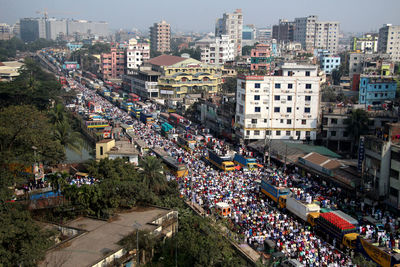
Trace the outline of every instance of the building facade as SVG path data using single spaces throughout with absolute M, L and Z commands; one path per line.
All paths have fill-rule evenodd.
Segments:
M 150 27 L 150 40 L 151 50 L 156 51 L 163 53 L 168 52 L 171 50 L 170 44 L 171 36 L 171 30 L 170 23 L 169 25 L 166 21 L 162 21 L 159 23 L 154 23 L 154 25 Z
M 377 53 L 378 51 L 378 34 L 364 34 L 363 37 L 355 37 L 352 39 L 351 46 L 352 51 L 356 52 L 369 53 Z
M 321 49 L 325 49 L 329 51 L 330 53 L 334 54 L 338 53 L 339 39 L 339 26 L 340 26 L 339 22 L 335 21 L 331 21 L 325 22 L 317 21 L 315 24 L 315 35 L 314 48 Z
M 66 36 L 67 34 L 67 21 L 65 20 L 58 20 L 54 18 L 51 18 L 46 20 L 46 35 L 47 39 L 55 40 L 60 36 Z
M 280 19 L 278 25 L 274 25 L 272 29 L 272 38 L 276 40 L 277 40 L 278 43 L 284 43 L 293 42 L 294 40 L 294 33 L 295 23 L 289 21 L 285 19 Z
M 201 61 L 208 64 L 213 65 L 222 65 L 229 61 L 233 61 L 235 57 L 234 52 L 234 44 L 230 40 L 228 35 L 222 35 L 214 39 L 210 39 L 210 41 L 206 44 L 200 45 L 201 51 Z
M 277 75 L 271 76 L 238 76 L 236 115 L 235 121 L 239 128 L 238 134 L 242 139 L 250 141 L 267 138 L 276 139 L 315 140 L 316 136 L 319 107 L 320 79 L 317 66 L 311 65 L 298 65 L 295 63 L 285 63 Z
M 400 62 L 400 26 L 394 26 L 390 24 L 385 24 L 379 31 L 378 48 L 378 52 L 382 53 L 389 54 L 392 60 L 396 62 Z
M 379 76 L 361 75 L 360 81 L 359 96 L 359 104 L 363 104 L 367 107 L 371 106 L 375 106 L 381 108 L 385 101 L 391 101 L 395 99 L 397 84 L 396 80 L 392 77 L 384 76 Z
M 382 75 L 386 76 L 393 75 L 394 68 L 394 64 L 391 60 L 391 56 L 387 54 L 383 54 L 379 53 L 378 54 L 360 53 L 349 53 L 349 75 L 351 78 L 355 74 L 365 74 Z
M 224 13 L 222 18 L 217 20 L 216 25 L 215 36 L 228 35 L 231 41 L 234 45 L 234 50 L 235 56 L 242 56 L 242 38 L 243 20 L 242 9 L 238 9 L 233 13 Z
M 303 49 L 306 50 L 312 50 L 314 47 L 315 39 L 316 23 L 318 19 L 318 16 L 313 15 L 309 15 L 311 16 L 300 18 L 295 18 L 294 41 L 302 43 L 301 44 Z
M 12 28 L 10 25 L 4 23 L 0 23 L 0 40 L 9 40 L 14 36 Z
M 101 71 L 103 78 L 103 80 L 112 80 L 121 79 L 125 72 L 125 64 L 126 66 L 125 54 L 124 50 L 116 47 L 112 47 L 110 53 L 102 53 L 101 56 Z
M 26 42 L 34 41 L 41 38 L 45 39 L 46 37 L 46 20 L 42 18 L 22 18 L 24 19 L 20 19 L 20 35 L 22 40 Z
M 126 53 L 127 59 L 127 64 L 126 68 L 127 70 L 127 74 L 132 74 L 136 70 L 142 65 L 144 61 L 150 59 L 150 46 L 147 42 L 143 42 L 137 43 L 139 42 L 135 39 L 130 39 Z
M 161 74 L 160 72 L 154 71 L 150 68 L 152 67 L 147 65 L 143 65 L 139 67 L 139 70 L 136 70 L 133 75 L 124 75 L 123 81 L 129 83 L 129 92 L 134 93 L 141 97 L 141 99 L 150 99 L 159 97 L 158 80 Z
M 322 54 L 320 57 L 319 62 L 320 60 L 320 67 L 325 73 L 326 74 L 331 74 L 334 69 L 339 69 L 339 68 L 341 64 L 341 60 L 340 56 L 336 56 L 328 54 Z
M 271 46 L 267 44 L 257 44 L 255 48 L 251 50 L 251 70 L 262 70 L 268 72 L 266 73 L 270 73 L 273 69 L 273 58 L 271 55 Z

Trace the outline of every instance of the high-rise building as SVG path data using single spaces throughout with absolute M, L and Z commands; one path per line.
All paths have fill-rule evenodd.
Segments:
M 315 36 L 315 26 L 318 19 L 318 17 L 314 15 L 309 15 L 311 16 L 300 18 L 295 18 L 294 40 L 301 43 L 303 49 L 308 50 L 313 50 L 314 46 Z
M 154 25 L 150 27 L 150 40 L 151 50 L 156 51 L 163 53 L 168 52 L 171 50 L 170 44 L 171 36 L 171 30 L 170 23 L 169 25 L 166 21 L 162 21 L 159 23 L 154 23 Z
M 273 58 L 271 55 L 271 46 L 268 44 L 257 44 L 255 48 L 251 50 L 251 70 L 263 70 L 267 72 L 266 74 L 271 72 L 272 70 L 273 62 Z
M 213 39 L 208 39 L 208 42 L 204 40 L 200 40 L 199 46 L 201 50 L 201 62 L 216 65 L 222 65 L 228 61 L 233 61 L 235 57 L 234 52 L 234 44 L 230 42 L 229 35 L 222 35 Z
M 130 39 L 129 42 L 126 54 L 127 56 L 127 74 L 131 74 L 141 66 L 143 62 L 149 59 L 150 59 L 150 45 L 146 42 L 140 42 L 140 43 L 135 39 Z
M 380 53 L 384 53 L 389 54 L 392 60 L 396 62 L 400 62 L 400 26 L 394 26 L 390 24 L 385 24 L 379 31 L 378 46 L 378 50 Z
M 316 140 L 316 136 L 319 111 L 320 79 L 317 66 L 313 65 L 299 65 L 295 63 L 285 63 L 277 73 L 277 75 L 269 76 L 239 75 L 238 78 L 236 113 L 235 121 L 239 127 L 238 134 L 240 138 L 249 141 L 268 138 L 275 139 Z
M 41 38 L 46 38 L 46 20 L 43 18 L 22 18 L 24 19 L 20 19 L 20 31 L 21 39 L 26 42 L 33 41 L 34 41 Z
M 11 39 L 14 35 L 13 34 L 12 27 L 9 25 L 4 23 L 0 23 L 0 40 L 7 40 Z
M 277 40 L 278 43 L 284 43 L 293 42 L 294 40 L 294 33 L 295 23 L 289 21 L 285 19 L 280 19 L 278 25 L 274 25 L 272 29 L 272 38 Z
M 67 21 L 65 20 L 58 20 L 54 18 L 49 18 L 51 19 L 47 19 L 46 24 L 46 35 L 47 39 L 56 40 L 58 36 L 63 35 L 67 35 Z
M 335 54 L 338 52 L 339 38 L 339 22 L 335 21 L 324 22 L 318 21 L 315 24 L 315 35 L 314 48 L 319 49 L 323 49 L 328 50 L 331 54 Z
M 242 9 L 238 9 L 233 13 L 224 13 L 222 18 L 217 19 L 216 23 L 215 36 L 228 35 L 231 41 L 234 45 L 234 50 L 235 56 L 242 56 L 242 38 L 243 20 Z
M 112 47 L 110 53 L 102 53 L 101 56 L 101 71 L 103 76 L 103 80 L 109 80 L 122 79 L 122 75 L 124 74 L 125 70 L 125 54 L 124 50 L 116 47 Z
M 71 36 L 75 34 L 89 35 L 106 36 L 109 34 L 108 27 L 108 23 L 106 22 L 95 22 L 84 20 L 67 20 L 67 35 Z

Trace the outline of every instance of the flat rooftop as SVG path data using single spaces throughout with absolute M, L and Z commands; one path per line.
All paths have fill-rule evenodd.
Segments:
M 117 251 L 122 248 L 118 243 L 122 239 L 137 230 L 135 224 L 138 223 L 141 230 L 155 230 L 158 226 L 149 224 L 158 218 L 167 215 L 172 210 L 152 207 L 147 208 L 142 208 L 132 211 L 124 213 L 120 213 L 114 217 L 109 221 L 100 220 L 84 217 L 77 219 L 66 224 L 65 226 L 81 229 L 85 231 L 84 233 L 79 235 L 47 252 L 45 259 L 39 266 L 61 266 L 65 267 L 69 266 L 73 267 L 80 266 L 92 266 L 101 260 L 109 253 Z

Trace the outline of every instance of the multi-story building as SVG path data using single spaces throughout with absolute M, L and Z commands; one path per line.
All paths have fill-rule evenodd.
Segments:
M 377 53 L 378 51 L 378 34 L 373 33 L 371 34 L 364 34 L 363 37 L 353 37 L 351 44 L 351 47 L 352 51 L 356 52 L 367 53 Z
M 158 79 L 159 96 L 163 98 L 181 98 L 188 94 L 199 93 L 203 93 L 212 95 L 217 93 L 220 89 L 222 83 L 220 67 L 213 66 L 201 63 L 200 61 L 193 59 L 167 55 L 163 55 L 150 59 L 147 63 L 151 65 L 153 71 L 162 73 Z
M 201 49 L 201 61 L 208 64 L 215 65 L 222 65 L 229 61 L 233 61 L 235 57 L 234 52 L 234 44 L 230 42 L 229 35 L 222 35 L 213 39 L 209 39 L 208 38 L 209 42 L 203 42 L 199 45 Z
M 106 22 L 101 21 L 97 22 L 84 20 L 67 20 L 67 35 L 71 36 L 75 34 L 87 35 L 102 36 L 107 36 L 109 33 L 108 27 L 108 23 Z
M 251 50 L 251 70 L 261 70 L 265 71 L 269 74 L 273 69 L 273 58 L 271 55 L 271 46 L 267 44 L 257 44 L 255 48 Z
M 302 43 L 301 44 L 303 49 L 306 50 L 311 50 L 314 48 L 315 40 L 316 22 L 317 24 L 318 17 L 314 15 L 309 15 L 311 16 L 300 18 L 295 18 L 294 41 Z
M 330 53 L 335 54 L 338 52 L 339 38 L 339 28 L 340 24 L 336 21 L 332 21 L 326 22 L 317 21 L 315 24 L 315 33 L 314 48 L 323 49 L 327 49 Z
M 390 24 L 386 24 L 386 25 L 379 29 L 378 50 L 381 53 L 385 53 L 390 55 L 392 60 L 396 62 L 400 62 L 400 26 L 394 26 Z
M 389 177 L 389 197 L 387 200 L 387 204 L 398 209 L 400 209 L 400 194 L 399 196 L 400 188 L 400 145 L 396 144 L 392 144 L 390 153 L 391 153 Z
M 242 46 L 253 46 L 256 41 L 257 35 L 257 31 L 255 27 L 256 26 L 252 24 L 250 25 L 243 25 L 242 32 Z
M 257 31 L 256 40 L 261 43 L 267 43 L 271 41 L 273 37 L 272 38 L 273 31 L 272 33 L 272 28 L 258 28 Z
M 9 25 L 4 23 L 0 23 L 0 40 L 7 40 L 11 39 L 14 35 L 12 29 L 13 28 Z
M 341 64 L 341 60 L 340 56 L 337 56 L 329 54 L 321 54 L 319 59 L 320 63 L 320 67 L 325 73 L 326 74 L 331 74 L 334 69 L 339 69 L 339 68 Z
M 274 25 L 272 29 L 272 38 L 276 40 L 277 40 L 278 43 L 284 43 L 293 42 L 294 40 L 294 33 L 295 23 L 293 22 L 289 22 L 288 20 L 284 19 L 280 19 L 278 25 Z
M 237 135 L 246 141 L 268 138 L 275 139 L 316 140 L 317 123 L 319 112 L 320 78 L 318 75 L 318 67 L 313 65 L 299 65 L 295 63 L 285 63 L 274 76 L 254 76 L 244 75 L 238 76 L 236 115 L 235 121 L 239 128 Z
M 26 42 L 34 41 L 41 38 L 45 39 L 46 37 L 46 20 L 43 18 L 22 18 L 24 19 L 20 19 L 20 31 L 21 39 Z
M 129 42 L 126 54 L 127 56 L 127 74 L 133 74 L 135 70 L 136 70 L 140 67 L 139 66 L 143 64 L 143 62 L 149 59 L 150 59 L 150 46 L 147 42 L 143 42 L 137 43 L 139 42 L 135 39 L 130 39 Z
M 394 70 L 394 64 L 392 63 L 390 55 L 386 54 L 379 54 L 357 53 L 350 53 L 349 58 L 349 76 L 352 78 L 354 74 L 361 74 L 365 73 L 366 74 L 383 75 L 387 76 L 388 75 L 392 75 Z
M 171 50 L 170 44 L 171 36 L 171 32 L 170 23 L 169 25 L 166 21 L 162 21 L 159 23 L 154 23 L 154 25 L 150 27 L 150 38 L 151 50 L 156 51 L 163 53 L 168 52 Z
M 46 20 L 46 35 L 47 39 L 56 40 L 58 36 L 67 35 L 67 21 L 65 20 L 58 20 L 54 18 L 51 18 Z
M 140 96 L 144 100 L 148 99 L 157 98 L 159 97 L 158 78 L 161 76 L 161 72 L 153 71 L 150 65 L 143 65 L 139 67 L 139 70 L 136 70 L 133 75 L 124 75 L 123 78 L 124 83 L 129 85 L 128 92 L 134 93 Z
M 242 9 L 238 9 L 233 13 L 224 13 L 222 18 L 216 20 L 216 25 L 215 36 L 228 35 L 231 41 L 234 45 L 235 56 L 242 56 L 242 38 L 243 20 Z
M 125 54 L 124 50 L 116 47 L 112 47 L 110 51 L 110 53 L 102 53 L 101 56 L 101 71 L 103 78 L 103 80 L 111 80 L 122 79 L 122 76 L 125 72 L 125 65 L 126 63 L 125 58 Z
M 359 94 L 359 104 L 363 104 L 367 107 L 371 106 L 375 106 L 381 108 L 382 108 L 383 103 L 384 105 L 387 100 L 391 101 L 395 99 L 397 84 L 396 80 L 390 76 L 381 76 L 361 75 L 360 81 Z

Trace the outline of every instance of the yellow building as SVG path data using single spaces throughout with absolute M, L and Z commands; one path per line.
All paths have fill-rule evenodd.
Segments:
M 158 80 L 158 85 L 160 97 L 165 98 L 179 98 L 183 97 L 187 94 L 201 93 L 206 92 L 210 94 L 215 94 L 220 90 L 222 82 L 221 75 L 221 68 L 219 67 L 208 65 L 194 59 L 167 55 L 163 55 L 151 59 L 146 63 L 151 64 L 153 70 L 162 73 Z
M 108 158 L 108 156 L 107 152 L 109 152 L 115 145 L 115 140 L 113 139 L 104 139 L 96 143 L 96 160 L 105 159 L 103 158 Z

